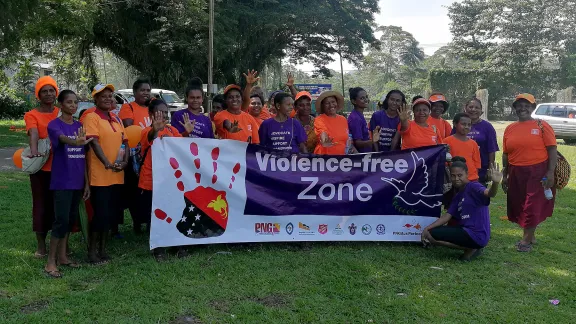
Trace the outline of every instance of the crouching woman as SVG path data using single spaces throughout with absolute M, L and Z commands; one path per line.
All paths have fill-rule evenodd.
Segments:
M 498 167 L 493 165 L 488 172 L 489 178 L 493 182 L 488 189 L 478 182 L 468 180 L 468 170 L 465 159 L 461 157 L 453 157 L 450 169 L 452 185 L 457 191 L 446 213 L 433 223 L 424 229 L 422 236 L 422 241 L 425 246 L 429 244 L 443 246 L 464 251 L 459 260 L 464 261 L 471 261 L 480 255 L 490 239 L 490 222 L 489 209 L 490 199 L 496 196 L 499 185 L 503 177 Z M 456 226 L 443 226 L 453 219 L 457 221 Z

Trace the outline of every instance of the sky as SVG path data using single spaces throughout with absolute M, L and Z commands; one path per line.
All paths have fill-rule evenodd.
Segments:
M 454 2 L 460 0 L 379 0 L 380 13 L 375 16 L 375 22 L 379 25 L 385 26 L 392 25 L 401 27 L 406 31 L 410 32 L 420 44 L 427 55 L 432 55 L 436 50 L 450 42 L 452 37 L 449 28 L 450 20 L 447 15 L 447 7 Z M 312 71 L 314 67 L 310 64 L 304 64 L 298 67 L 304 71 Z M 340 70 L 339 60 L 328 65 L 329 69 Z M 351 63 L 344 61 L 344 70 L 355 70 L 355 68 Z

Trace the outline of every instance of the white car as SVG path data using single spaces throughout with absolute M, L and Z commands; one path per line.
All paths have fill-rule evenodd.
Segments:
M 183 100 L 179 98 L 177 94 L 173 91 L 161 89 L 151 89 L 151 96 L 163 99 L 168 105 L 171 116 L 178 110 L 187 108 L 187 105 L 183 101 Z M 125 96 L 130 102 L 134 101 L 133 89 L 123 89 L 115 91 Z M 201 111 L 204 112 L 204 109 Z
M 533 119 L 540 119 L 548 122 L 555 132 L 556 138 L 563 139 L 566 144 L 572 144 L 576 143 L 576 103 L 543 103 L 538 105 L 532 114 Z

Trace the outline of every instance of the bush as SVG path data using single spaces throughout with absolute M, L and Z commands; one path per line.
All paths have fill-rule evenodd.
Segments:
M 16 91 L 5 84 L 0 84 L 0 119 L 22 119 L 24 114 L 31 109 L 33 105 L 22 97 L 18 95 Z

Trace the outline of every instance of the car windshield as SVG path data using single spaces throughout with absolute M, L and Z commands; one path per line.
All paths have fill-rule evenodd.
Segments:
M 90 108 L 94 106 L 94 103 L 92 102 L 79 102 L 78 105 L 78 111 Z
M 542 105 L 537 108 L 535 115 L 539 115 L 555 117 L 567 117 L 567 112 L 572 113 L 576 110 L 576 106 L 570 105 Z
M 167 93 L 163 92 L 162 94 L 162 98 L 165 102 L 169 104 L 174 103 L 181 103 L 181 99 L 174 93 Z

